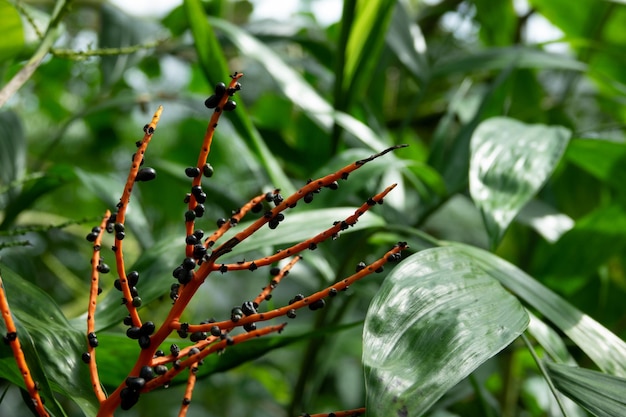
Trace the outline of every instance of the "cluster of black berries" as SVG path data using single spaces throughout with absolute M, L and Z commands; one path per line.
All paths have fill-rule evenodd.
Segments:
M 176 267 L 172 273 L 173 277 L 178 280 L 179 284 L 184 285 L 188 283 L 192 280 L 194 268 L 196 267 L 196 259 L 201 260 L 206 254 L 206 249 L 201 243 L 195 243 L 194 246 L 194 258 L 186 257 L 180 265 Z M 171 288 L 172 293 L 175 290 L 177 294 L 179 287 L 174 287 L 174 284 Z M 171 299 L 173 297 L 170 295 Z
M 151 345 L 150 335 L 154 334 L 155 328 L 155 324 L 151 321 L 147 321 L 140 327 L 132 326 L 127 329 L 126 334 L 130 339 L 138 340 L 138 343 L 141 349 L 146 349 Z M 125 318 L 125 324 L 127 322 Z
M 219 103 L 225 94 L 232 97 L 235 93 L 241 89 L 241 83 L 236 83 L 234 87 L 226 88 L 226 85 L 221 82 L 216 84 L 214 90 L 214 94 L 205 100 L 205 106 L 210 109 L 215 108 L 216 113 L 220 111 L 220 108 L 218 107 Z M 233 111 L 236 107 L 236 102 L 232 100 L 229 100 L 224 104 L 223 109 L 225 111 Z
M 155 374 L 155 370 L 149 366 L 143 366 L 138 377 L 130 376 L 126 378 L 126 387 L 122 389 L 120 393 L 121 405 L 122 410 L 128 410 L 136 404 L 139 398 L 140 392 L 147 382 L 154 378 Z
M 139 273 L 136 271 L 132 271 L 127 274 L 128 283 L 132 298 L 131 303 L 136 307 L 140 307 L 142 304 L 142 300 L 139 296 L 136 286 L 138 282 L 139 278 Z M 114 281 L 114 286 L 118 291 L 122 291 L 122 283 L 119 278 Z M 127 301 L 124 299 L 123 303 L 125 304 Z

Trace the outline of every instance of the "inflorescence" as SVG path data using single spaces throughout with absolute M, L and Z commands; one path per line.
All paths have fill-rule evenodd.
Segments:
M 324 241 L 338 238 L 341 232 L 355 225 L 361 215 L 377 204 L 382 204 L 385 197 L 396 185 L 392 185 L 370 198 L 349 217 L 335 221 L 331 226 L 315 236 L 263 258 L 231 263 L 221 261 L 221 257 L 266 225 L 275 230 L 285 218 L 285 213 L 301 202 L 310 203 L 322 189 L 337 190 L 341 181 L 347 180 L 349 174 L 369 162 L 393 150 L 407 145 L 398 145 L 348 165 L 333 173 L 308 182 L 293 194 L 284 197 L 279 189 L 258 195 L 233 212 L 230 217 L 217 219 L 215 232 L 209 233 L 195 228 L 196 219 L 203 217 L 208 196 L 202 186 L 202 179 L 214 177 L 214 169 L 207 161 L 215 129 L 222 112 L 235 110 L 236 104 L 232 97 L 242 88 L 239 80 L 243 74 L 234 72 L 228 85 L 218 82 L 212 95 L 205 101 L 205 106 L 213 111 L 196 164 L 185 169 L 185 175 L 191 179 L 191 186 L 184 198 L 187 208 L 184 214 L 186 236 L 184 240 L 184 255 L 172 274 L 175 281 L 167 290 L 172 305 L 166 318 L 159 327 L 152 321 L 142 321 L 138 310 L 143 304 L 137 289 L 140 271 L 126 271 L 123 253 L 124 240 L 127 233 L 125 222 L 131 193 L 135 183 L 154 180 L 157 176 L 155 169 L 143 166 L 145 153 L 155 131 L 163 109 L 160 105 L 152 119 L 143 129 L 143 139 L 135 143 L 137 147 L 122 195 L 113 212 L 107 211 L 99 224 L 87 234 L 86 239 L 93 244 L 92 267 L 85 349 L 81 359 L 89 366 L 93 390 L 100 403 L 99 416 L 111 416 L 118 407 L 126 411 L 134 406 L 142 394 L 159 387 L 167 387 L 180 372 L 187 372 L 187 385 L 178 416 L 185 416 L 191 401 L 197 372 L 205 357 L 247 340 L 283 330 L 287 323 L 260 327 L 266 321 L 282 317 L 293 320 L 301 308 L 322 309 L 327 301 L 365 276 L 381 271 L 386 263 L 399 261 L 403 250 L 407 248 L 406 242 L 399 242 L 379 259 L 369 264 L 362 262 L 356 266 L 355 273 L 328 287 L 309 295 L 296 294 L 285 306 L 268 311 L 261 308 L 263 302 L 271 299 L 273 291 L 302 257 L 299 253 L 315 249 Z M 112 235 L 116 277 L 113 281 L 114 288 L 121 292 L 121 299 L 128 312 L 122 323 L 127 326 L 126 335 L 139 343 L 138 358 L 124 381 L 107 397 L 98 378 L 96 351 L 99 344 L 96 332 L 95 315 L 97 298 L 100 293 L 100 275 L 110 273 L 112 269 L 102 257 L 102 242 L 105 232 Z M 180 321 L 181 314 L 209 274 L 216 272 L 223 274 L 235 270 L 255 270 L 269 266 L 270 281 L 257 296 L 232 309 L 229 316 L 221 320 L 211 319 L 195 324 Z M 219 242 L 225 233 L 236 226 L 250 213 L 260 217 L 224 243 Z M 327 416 L 342 417 L 363 415 L 365 408 L 310 416 L 315 417 Z M 185 346 L 174 344 L 162 346 L 172 331 L 191 342 Z M 48 415 L 35 389 L 26 384 L 40 415 Z M 7 326 L 6 342 L 19 350 L 19 343 L 14 327 Z M 278 262 L 289 258 L 289 262 L 282 268 L 275 266 Z M 244 329 L 240 334 L 230 334 L 237 328 Z M 6 299 L 2 291 L 0 301 Z

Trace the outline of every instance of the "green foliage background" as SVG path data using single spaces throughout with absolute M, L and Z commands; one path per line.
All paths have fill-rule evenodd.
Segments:
M 143 273 L 139 289 L 145 303 L 142 315 L 159 319 L 167 308 L 171 270 L 182 258 L 184 195 L 189 185 L 183 169 L 194 163 L 210 113 L 202 104 L 215 85 L 234 71 L 245 72 L 235 111 L 221 119 L 210 158 L 216 174 L 205 186 L 210 197 L 200 227 L 207 230 L 252 196 L 279 186 L 285 195 L 311 179 L 397 143 L 410 144 L 352 174 L 336 193 L 322 192 L 310 206 L 299 205 L 284 225 L 244 246 L 248 259 L 316 234 L 391 182 L 400 185 L 353 230 L 311 252 L 277 291 L 274 306 L 282 305 L 296 293 L 311 293 L 351 273 L 359 260 L 373 261 L 399 240 L 409 242 L 413 255 L 383 282 L 384 275 L 370 276 L 317 313 L 302 312 L 284 335 L 236 347 L 204 365 L 189 415 L 277 416 L 355 408 L 367 403 L 372 416 L 398 412 L 393 398 L 401 398 L 409 415 L 456 416 L 582 416 L 588 412 L 563 399 L 560 409 L 548 390 L 550 384 L 594 415 L 625 415 L 626 361 L 625 335 L 626 175 L 624 131 L 626 92 L 626 3 L 600 0 L 534 0 L 527 2 L 472 0 L 417 1 L 345 0 L 340 21 L 324 26 L 312 11 L 314 1 L 299 1 L 299 11 L 288 19 L 254 16 L 255 2 L 186 0 L 161 19 L 131 16 L 105 1 L 0 1 L 0 84 L 5 86 L 32 56 L 46 56 L 32 76 L 0 109 L 0 262 L 10 301 L 24 331 L 29 358 L 54 415 L 93 415 L 95 408 L 86 370 L 79 364 L 91 251 L 83 238 L 104 211 L 117 203 L 140 130 L 160 103 L 165 109 L 145 162 L 159 171 L 157 181 L 136 186 L 130 206 L 127 264 Z M 103 382 L 110 391 L 123 380 L 136 355 L 136 345 L 122 336 L 124 311 L 111 289 L 113 278 L 105 277 L 97 321 L 101 346 L 97 350 Z M 267 282 L 267 275 L 260 271 L 211 277 L 187 313 L 189 322 L 224 316 Z M 19 376 L 5 345 L 0 348 L 0 413 L 26 409 L 18 390 Z M 129 415 L 175 414 L 182 398 L 182 385 L 145 396 Z M 547 22 L 558 31 L 555 40 L 537 42 L 537 30 Z M 406 372 L 407 387 L 393 384 Z M 382 344 L 365 343 L 383 334 Z

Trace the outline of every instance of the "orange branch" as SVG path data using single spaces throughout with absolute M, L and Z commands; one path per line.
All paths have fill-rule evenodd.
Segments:
M 370 274 L 380 270 L 385 264 L 391 260 L 395 259 L 395 255 L 408 247 L 407 242 L 399 242 L 381 258 L 354 274 L 333 285 L 286 306 L 267 312 L 248 315 L 241 318 L 236 322 L 229 320 L 207 324 L 189 325 L 188 332 L 205 331 L 210 331 L 210 327 L 217 326 L 223 331 L 229 330 L 246 324 L 264 321 L 287 315 L 290 311 L 299 309 L 346 289 L 355 282 Z M 175 329 L 180 329 L 180 323 L 172 323 L 172 327 Z
M 213 264 L 212 269 L 224 272 L 231 270 L 236 270 L 255 269 L 259 267 L 268 265 L 291 256 L 307 249 L 314 250 L 318 244 L 330 238 L 338 236 L 339 232 L 353 226 L 364 213 L 377 203 L 381 204 L 385 196 L 397 186 L 393 184 L 373 197 L 356 210 L 354 214 L 341 221 L 337 221 L 333 226 L 313 237 L 283 250 L 279 251 L 273 255 L 251 261 L 243 262 L 238 262 L 234 264 Z
M 0 309 L 7 329 L 7 333 L 4 337 L 5 342 L 10 345 L 15 360 L 19 370 L 24 380 L 25 385 L 30 397 L 34 403 L 35 409 L 39 416 L 45 417 L 49 416 L 43 404 L 42 398 L 40 396 L 35 382 L 32 377 L 27 363 L 17 334 L 17 330 L 11 314 L 1 275 L 0 277 Z
M 189 369 L 189 374 L 186 387 L 185 393 L 179 413 L 179 417 L 185 417 L 189 408 L 191 401 L 196 380 L 196 373 L 198 369 L 197 365 L 192 365 Z
M 285 199 L 273 209 L 265 213 L 263 217 L 259 219 L 229 240 L 214 250 L 208 261 L 215 261 L 222 255 L 231 251 L 237 245 L 247 238 L 271 220 L 278 219 L 279 213 L 289 208 L 295 207 L 298 201 L 312 195 L 323 187 L 331 187 L 336 186 L 336 182 L 341 179 L 346 180 L 350 173 L 358 169 L 367 163 L 386 154 L 396 149 L 408 146 L 409 145 L 396 145 L 364 159 L 359 160 L 342 168 L 334 173 L 310 182 Z
M 295 256 L 287 265 L 280 270 L 278 274 L 273 277 L 271 281 L 253 301 L 256 305 L 260 305 L 264 300 L 269 300 L 268 296 L 271 297 L 271 293 L 275 287 L 279 284 L 282 279 L 287 276 L 292 267 L 299 261 L 302 259 L 302 256 Z
M 126 300 L 125 304 L 130 314 L 133 326 L 141 327 L 141 321 L 136 308 L 132 302 L 133 298 L 126 274 L 123 255 L 123 244 L 125 220 L 125 216 L 133 187 L 137 179 L 137 175 L 142 164 L 145 152 L 160 119 L 163 109 L 160 105 L 154 114 L 150 123 L 144 126 L 144 137 L 138 144 L 138 150 L 134 155 L 132 163 L 123 193 L 117 206 L 118 210 L 111 218 L 114 222 L 116 227 L 114 249 L 115 247 L 116 268 L 119 278 L 124 299 Z
M 276 332 L 280 333 L 286 325 L 286 323 L 278 325 L 265 327 L 260 329 L 230 337 L 212 345 L 185 360 L 181 361 L 177 366 L 171 368 L 164 374 L 147 382 L 142 392 L 146 392 L 156 388 L 169 382 L 184 369 L 191 366 L 213 353 L 224 350 L 227 346 L 231 346 L 245 341 L 254 338 Z
M 94 392 L 99 402 L 101 403 L 106 400 L 106 396 L 100 384 L 96 360 L 96 352 L 95 347 L 91 344 L 97 344 L 97 338 L 95 338 L 95 315 L 97 302 L 97 298 L 99 291 L 99 276 L 98 267 L 100 256 L 101 244 L 107 221 L 109 220 L 111 213 L 107 210 L 100 224 L 99 229 L 93 229 L 92 233 L 98 230 L 97 235 L 93 243 L 93 252 L 91 264 L 92 265 L 91 284 L 89 298 L 87 321 L 87 340 L 90 376 Z
M 220 117 L 223 112 L 225 106 L 234 93 L 240 89 L 238 81 L 244 74 L 236 72 L 231 76 L 231 80 L 228 86 L 224 91 L 216 106 L 206 130 L 201 150 L 199 154 L 196 167 L 198 175 L 194 176 L 192 182 L 192 190 L 196 187 L 200 187 L 202 180 L 202 173 L 206 164 L 215 131 Z M 194 231 L 194 223 L 195 215 L 188 218 L 185 224 L 187 236 L 192 235 Z M 191 192 L 188 203 L 188 208 L 189 212 L 195 212 L 198 203 L 195 195 Z M 186 245 L 186 256 L 191 257 L 193 253 L 193 245 Z

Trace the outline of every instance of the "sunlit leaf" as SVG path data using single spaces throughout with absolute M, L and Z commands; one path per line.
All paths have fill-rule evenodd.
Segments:
M 2 28 L 2 36 L 0 36 L 0 63 L 16 55 L 21 50 L 24 45 L 24 37 L 21 19 L 19 14 L 13 5 L 5 0 L 0 0 L 0 25 Z
M 566 148 L 571 133 L 563 127 L 551 127 L 543 125 L 528 125 L 512 119 L 501 117 L 495 117 L 482 122 L 474 131 L 471 142 L 471 155 L 469 176 L 470 192 L 474 201 L 481 211 L 490 238 L 491 246 L 495 247 L 500 240 L 510 223 L 523 207 L 539 190 L 548 179 Z
M 396 1 L 388 0 L 364 0 L 358 1 L 345 52 L 346 57 L 343 77 L 344 93 L 354 99 L 362 96 L 365 87 L 373 75 L 373 69 L 378 62 L 381 50 L 384 44 L 385 37 L 381 35 L 386 33 Z
M 375 151 L 379 151 L 388 146 L 366 124 L 347 114 L 334 111 L 332 106 L 296 71 L 283 60 L 277 53 L 249 34 L 236 26 L 219 19 L 210 19 L 212 24 L 226 34 L 239 50 L 248 57 L 256 60 L 265 67 L 285 96 L 305 111 L 307 115 L 325 130 L 330 131 L 334 122 L 340 125 L 356 139 Z
M 370 305 L 364 326 L 363 356 L 366 378 L 368 414 L 375 416 L 422 415 L 439 398 L 481 364 L 511 343 L 527 326 L 528 318 L 521 304 L 511 295 L 473 259 L 454 248 L 434 248 L 420 252 L 408 258 L 392 271 Z
M 599 323 L 573 306 L 555 293 L 513 265 L 498 257 L 486 251 L 473 247 L 456 243 L 450 243 L 461 253 L 472 257 L 482 268 L 499 281 L 514 294 L 533 307 L 560 330 L 564 333 L 603 371 L 615 376 L 626 377 L 626 343 Z
M 558 211 L 544 202 L 538 200 L 534 200 L 526 204 L 518 214 L 517 219 L 520 223 L 529 225 L 534 229 L 550 243 L 558 241 L 560 237 L 574 227 L 574 220 L 568 216 Z
M 613 417 L 626 415 L 626 398 L 624 394 L 626 390 L 626 379 L 620 378 L 591 370 L 547 362 L 547 368 L 555 386 L 572 400 L 598 417 Z

